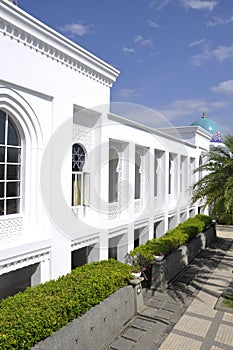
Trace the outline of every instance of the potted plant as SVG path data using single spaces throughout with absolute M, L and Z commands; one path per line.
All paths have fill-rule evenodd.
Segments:
M 162 261 L 164 257 L 163 253 L 161 252 L 159 253 L 154 255 L 155 262 L 156 261 Z
M 128 264 L 131 265 L 131 271 L 133 278 L 137 278 L 142 277 L 146 280 L 148 279 L 145 272 L 147 269 L 147 267 L 143 266 L 142 261 L 141 263 L 139 255 L 132 256 L 128 255 L 127 260 Z
M 131 272 L 134 278 L 138 278 L 141 277 L 141 272 L 142 274 L 141 268 L 142 270 L 141 266 L 136 266 L 132 265 L 132 272 Z

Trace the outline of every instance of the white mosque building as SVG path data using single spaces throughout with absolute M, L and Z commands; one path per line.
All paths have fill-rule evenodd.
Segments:
M 58 277 L 87 262 L 113 258 L 123 261 L 130 250 L 152 238 L 161 236 L 170 228 L 203 210 L 203 203 L 190 203 L 190 187 L 198 178 L 198 174 L 193 175 L 193 170 L 201 163 L 203 151 L 209 150 L 212 133 L 201 124 L 177 128 L 153 128 L 128 120 L 124 116 L 111 113 L 110 100 L 111 88 L 119 75 L 119 71 L 34 18 L 9 1 L 0 0 L 0 196 L 0 297 L 11 295 L 20 290 Z

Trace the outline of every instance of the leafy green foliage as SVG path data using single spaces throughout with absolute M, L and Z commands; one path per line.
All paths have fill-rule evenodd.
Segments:
M 23 292 L 19 292 L 14 296 L 1 300 L 0 305 L 0 350 L 15 349 L 29 349 L 38 342 L 46 338 L 72 320 L 83 315 L 93 306 L 97 304 L 120 288 L 128 284 L 128 281 L 131 277 L 131 266 L 112 259 L 107 260 L 84 265 L 74 270 L 69 274 L 61 277 L 56 281 L 52 280 L 33 288 L 28 288 Z
M 197 219 L 201 221 L 205 224 L 205 228 L 209 226 L 210 226 L 210 225 L 212 221 L 211 217 L 207 215 L 202 214 L 198 214 L 194 217 Z
M 233 136 L 229 135 L 224 138 L 224 142 L 228 149 L 228 151 L 220 147 L 216 147 L 205 154 L 205 163 L 196 169 L 195 172 L 200 172 L 206 175 L 201 178 L 193 187 L 193 202 L 201 199 L 205 199 L 207 205 L 209 205 L 211 209 L 211 214 L 217 219 L 219 223 L 233 224 Z
M 154 261 L 154 255 L 161 253 L 165 256 L 169 254 L 173 251 L 187 242 L 191 239 L 195 237 L 198 233 L 202 232 L 211 224 L 211 219 L 208 215 L 198 214 L 194 218 L 190 218 L 183 223 L 179 224 L 176 228 L 168 231 L 165 236 L 163 236 L 157 239 L 154 238 L 148 241 L 144 245 L 140 245 L 130 252 L 130 256 L 137 256 L 141 264 L 145 266 L 149 264 Z

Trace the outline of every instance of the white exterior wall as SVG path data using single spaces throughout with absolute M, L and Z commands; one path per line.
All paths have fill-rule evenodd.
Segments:
M 22 165 L 22 209 L 20 214 L 0 216 L 0 277 L 17 270 L 20 278 L 20 269 L 35 265 L 35 271 L 31 278 L 31 284 L 37 284 L 71 271 L 72 252 L 79 250 L 81 258 L 87 261 L 106 259 L 114 253 L 120 261 L 124 261 L 128 252 L 134 247 L 135 238 L 141 244 L 154 236 L 154 225 L 157 225 L 156 236 L 162 236 L 169 227 L 175 226 L 181 221 L 198 212 L 198 206 L 190 204 L 190 194 L 187 190 L 194 178 L 189 173 L 190 159 L 195 159 L 196 167 L 202 150 L 208 149 L 210 136 L 197 127 L 182 129 L 184 141 L 173 136 L 171 130 L 157 131 L 109 114 L 110 90 L 119 73 L 118 71 L 68 40 L 5 0 L 0 0 L 0 67 L 0 108 L 10 114 L 21 132 L 23 156 Z M 71 209 L 72 184 L 72 143 L 80 143 L 86 151 L 85 170 L 90 176 L 88 205 Z M 109 191 L 109 146 L 114 147 L 119 157 L 117 170 L 118 176 L 118 203 L 108 203 Z M 134 199 L 135 175 L 135 151 L 140 155 L 141 163 L 140 169 L 141 187 L 140 199 Z M 154 196 L 154 150 L 162 151 L 157 173 L 159 179 L 158 194 Z M 170 152 L 174 156 L 172 193 L 168 193 L 168 184 L 169 156 Z M 182 192 L 180 184 L 180 165 L 181 157 L 185 158 L 184 171 L 187 175 L 183 183 Z M 74 260 L 77 264 L 77 253 Z
M 12 270 L 28 266 L 28 261 L 35 261 L 35 253 L 41 266 L 41 282 L 68 272 L 71 267 L 71 239 L 63 234 L 51 220 L 47 212 L 56 210 L 51 199 L 50 208 L 44 206 L 43 200 L 47 198 L 55 198 L 53 179 L 61 175 L 56 173 L 56 159 L 63 142 L 66 147 L 72 146 L 73 119 L 74 105 L 82 106 L 86 108 L 98 105 L 105 105 L 108 112 L 110 97 L 110 87 L 115 80 L 119 72 L 105 63 L 52 30 L 7 1 L 1 0 L 0 5 L 0 64 L 1 68 L 0 79 L 0 108 L 9 114 L 19 128 L 23 144 L 22 177 L 23 188 L 22 199 L 22 209 L 20 214 L 8 215 L 0 218 L 1 253 L 0 268 L 0 273 L 5 273 Z M 65 135 L 61 143 L 50 145 L 48 157 L 51 161 L 46 163 L 46 169 L 41 169 L 41 164 L 45 149 L 60 126 Z M 71 193 L 71 152 L 70 157 L 63 168 L 64 173 L 69 175 L 69 179 L 63 183 L 65 193 L 68 199 Z M 47 179 L 46 195 L 41 194 L 40 175 L 41 170 Z M 50 264 L 43 264 L 44 248 L 48 257 Z M 27 261 L 23 257 L 21 249 L 27 250 Z M 35 241 L 40 249 L 35 249 Z M 43 271 L 45 265 L 48 271 Z

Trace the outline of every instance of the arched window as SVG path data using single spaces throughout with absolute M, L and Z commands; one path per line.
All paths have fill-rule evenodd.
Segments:
M 109 203 L 117 202 L 118 200 L 118 173 L 117 169 L 119 160 L 119 158 L 118 154 L 116 150 L 112 148 L 110 148 L 109 151 Z
M 85 187 L 85 182 L 83 170 L 86 158 L 86 154 L 84 149 L 81 145 L 76 143 L 72 147 L 72 206 L 77 206 L 86 204 L 85 203 L 85 197 L 84 199 L 85 191 L 84 193 Z
M 140 199 L 141 197 L 141 157 L 137 151 L 135 154 L 135 199 Z
M 21 212 L 20 211 L 21 182 L 21 141 L 19 133 L 16 126 L 10 116 L 2 110 L 0 110 L 0 215 L 7 215 Z

